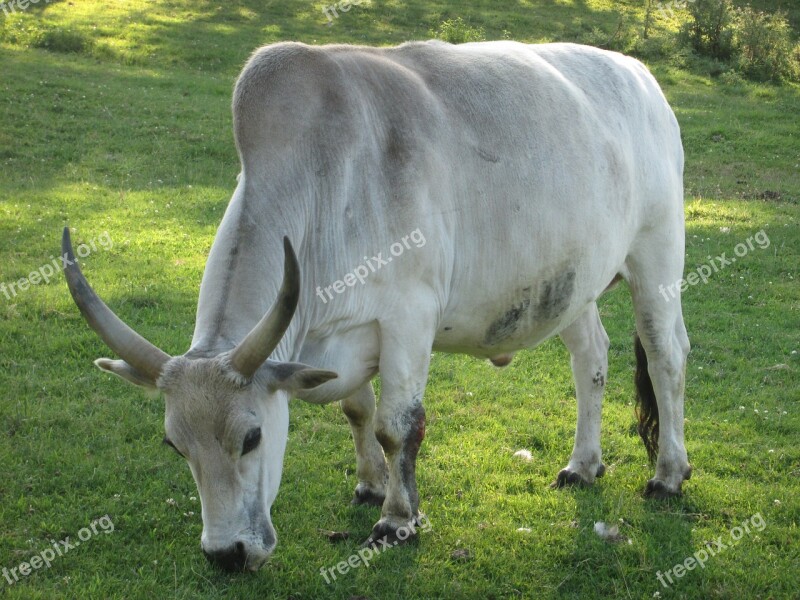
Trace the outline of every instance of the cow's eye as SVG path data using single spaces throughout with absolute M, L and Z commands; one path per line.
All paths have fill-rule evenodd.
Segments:
M 173 448 L 174 451 L 179 455 L 183 457 L 184 456 L 177 448 L 172 441 L 166 437 L 163 439 L 163 443 Z
M 250 452 L 256 448 L 259 444 L 261 439 L 261 432 L 260 428 L 254 428 L 249 431 L 246 435 L 243 442 L 242 451 L 242 456 Z

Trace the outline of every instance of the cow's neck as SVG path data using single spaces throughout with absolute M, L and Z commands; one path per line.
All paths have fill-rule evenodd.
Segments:
M 195 329 L 192 342 L 192 352 L 197 355 L 212 356 L 230 349 L 240 342 L 269 309 L 276 298 L 283 279 L 284 261 L 283 236 L 288 235 L 295 244 L 301 243 L 301 228 L 280 225 L 291 222 L 290 216 L 257 204 L 257 200 L 245 199 L 244 182 L 240 181 L 223 219 L 211 249 L 200 288 Z M 276 360 L 291 360 L 296 354 L 295 349 L 298 332 L 304 328 L 298 314 L 271 357 Z

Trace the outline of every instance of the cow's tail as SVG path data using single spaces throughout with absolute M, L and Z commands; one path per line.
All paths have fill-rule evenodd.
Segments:
M 655 463 L 658 452 L 659 422 L 659 416 L 655 393 L 648 369 L 648 360 L 638 334 L 636 334 L 634 340 L 636 363 L 634 381 L 636 389 L 636 406 L 635 410 L 638 421 L 637 430 L 643 442 L 651 463 Z

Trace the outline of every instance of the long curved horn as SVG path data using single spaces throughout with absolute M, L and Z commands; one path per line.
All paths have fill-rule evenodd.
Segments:
M 283 282 L 277 298 L 271 309 L 236 347 L 231 351 L 230 360 L 231 365 L 235 371 L 249 379 L 266 360 L 278 345 L 290 323 L 298 303 L 300 287 L 300 272 L 297 259 L 288 237 L 284 237 L 284 244 L 285 258 Z
M 91 328 L 98 333 L 107 346 L 141 374 L 145 376 L 154 384 L 161 372 L 163 365 L 171 357 L 141 336 L 128 326 L 107 307 L 94 291 L 85 278 L 80 269 L 72 248 L 69 227 L 64 227 L 62 239 L 62 254 L 66 279 L 73 299 Z

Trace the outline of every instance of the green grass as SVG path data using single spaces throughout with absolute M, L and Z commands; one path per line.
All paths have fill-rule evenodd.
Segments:
M 800 427 L 800 290 L 797 281 L 800 249 L 800 87 L 725 82 L 707 76 L 705 66 L 678 54 L 648 61 L 680 119 L 687 156 L 687 273 L 764 229 L 771 246 L 753 251 L 685 293 L 685 315 L 693 347 L 687 375 L 686 438 L 694 473 L 682 498 L 664 503 L 643 501 L 641 491 L 651 471 L 632 425 L 633 320 L 628 292 L 622 285 L 601 300 L 601 311 L 612 342 L 602 435 L 608 475 L 590 490 L 551 491 L 546 487 L 570 455 L 576 412 L 567 352 L 556 339 L 518 357 L 505 371 L 465 356 L 434 355 L 426 400 L 429 422 L 417 469 L 423 507 L 432 525 L 416 544 L 392 550 L 326 586 L 318 570 L 347 559 L 378 517 L 377 509 L 350 508 L 355 465 L 348 427 L 339 407 L 293 404 L 283 485 L 272 512 L 280 541 L 272 561 L 258 574 L 230 576 L 211 570 L 199 550 L 201 523 L 194 482 L 183 461 L 162 445 L 164 404 L 93 368 L 91 360 L 109 353 L 78 315 L 61 277 L 0 300 L 0 568 L 12 568 L 107 513 L 114 522 L 114 533 L 97 535 L 10 587 L 0 575 L 1 592 L 9 598 L 351 598 L 654 598 L 795 598 L 800 596 L 800 450 L 796 444 Z M 76 245 L 108 234 L 114 244 L 81 260 L 87 276 L 117 313 L 163 349 L 177 355 L 188 348 L 202 268 L 238 170 L 231 132 L 230 91 L 237 74 L 252 48 L 276 40 L 386 44 L 427 37 L 444 20 L 459 17 L 490 39 L 505 37 L 527 41 L 613 36 L 622 18 L 626 35 L 640 31 L 643 3 L 600 0 L 433 2 L 371 0 L 326 25 L 321 2 L 88 1 L 39 4 L 12 18 L 0 17 L 0 283 L 17 281 L 57 256 L 62 225 L 73 226 Z M 665 589 L 655 578 L 757 512 L 767 524 Z M 594 521 L 617 522 L 630 543 L 608 544 L 593 534 Z M 317 529 L 351 530 L 352 539 L 332 546 Z M 527 464 L 511 456 L 516 449 L 529 448 L 535 459 Z M 473 557 L 461 562 L 450 555 L 466 547 Z M 659 36 L 675 25 L 658 21 Z M 789 7 L 796 27 L 800 9 Z

